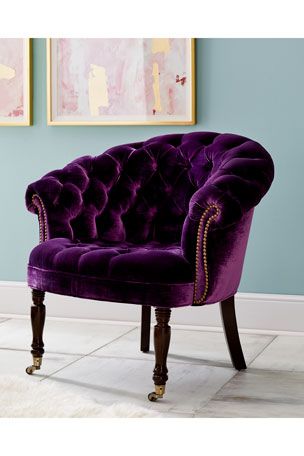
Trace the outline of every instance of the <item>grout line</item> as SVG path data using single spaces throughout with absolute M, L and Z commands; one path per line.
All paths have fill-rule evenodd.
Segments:
M 232 366 L 228 363 L 218 361 L 206 360 L 198 360 L 193 362 L 189 361 L 182 361 L 174 360 L 170 359 L 170 351 L 168 355 L 167 363 L 170 367 L 170 364 L 177 365 L 193 366 L 206 367 L 212 367 L 219 368 L 228 369 Z M 150 356 L 145 359 L 140 357 L 130 356 L 108 355 L 99 356 L 93 355 L 94 358 L 101 359 L 113 359 L 117 360 L 121 359 L 125 360 L 143 362 L 151 361 Z M 153 350 L 146 354 L 153 355 L 153 362 L 155 359 L 155 354 Z
M 252 363 L 267 349 L 274 341 L 278 336 L 274 336 L 262 349 L 250 362 L 248 365 L 248 367 L 251 366 Z
M 196 410 L 195 414 L 196 413 L 203 410 L 205 408 L 206 408 L 209 403 L 215 398 L 217 394 L 219 394 L 221 390 L 222 390 L 235 378 L 243 372 L 241 371 L 235 371 L 235 374 L 220 387 L 211 397 L 204 405 L 204 406 L 197 410 Z M 250 362 L 247 367 L 249 367 L 254 361 L 257 357 L 261 355 L 266 348 L 278 337 L 276 336 L 274 336 L 258 353 Z M 246 373 L 246 370 L 244 370 L 243 373 Z
M 48 351 L 47 350 L 46 355 L 53 355 L 72 356 L 76 357 L 79 356 L 85 356 L 85 354 L 83 353 L 62 352 L 60 351 Z M 4 347 L 0 346 L 0 351 L 14 351 L 21 352 L 30 353 L 30 345 L 29 348 L 16 348 Z
M 2 323 L 6 323 L 5 322 L 10 320 L 10 318 L 5 318 L 5 319 L 0 321 L 0 325 Z
M 229 379 L 221 386 L 219 388 L 201 408 L 197 409 L 196 409 L 194 413 L 197 413 L 203 410 L 203 409 L 207 407 L 207 406 L 221 390 L 233 379 L 241 372 L 235 370 L 235 372 L 231 378 Z
M 109 355 L 101 355 L 103 356 L 91 355 L 95 351 L 101 349 L 127 334 L 128 332 L 109 342 L 87 354 L 79 353 L 74 353 L 47 351 L 45 352 L 44 359 L 48 355 L 59 355 L 73 357 L 78 357 L 76 361 L 75 359 L 72 363 L 87 356 L 91 356 L 96 359 L 122 359 L 132 361 L 146 362 L 151 360 L 151 358 L 147 356 L 147 359 L 129 356 Z M 193 362 L 189 361 L 178 361 L 170 359 L 170 352 L 168 355 L 168 364 L 175 364 L 193 366 L 200 366 L 222 368 L 229 368 L 231 367 L 229 363 L 222 363 L 218 361 L 206 360 L 198 360 Z M 30 349 L 13 348 L 0 346 L 0 351 L 9 351 L 26 353 L 30 353 Z M 151 351 L 146 355 L 153 355 L 153 361 L 155 355 L 154 351 Z M 134 331 L 134 327 L 130 332 Z M 51 375 L 56 372 L 52 372 Z
M 103 348 L 118 340 L 124 336 L 135 330 L 137 328 L 132 328 L 132 329 L 122 334 L 116 338 L 106 343 L 99 347 L 69 363 L 63 367 L 54 371 L 48 375 L 46 376 L 41 380 L 40 381 L 46 380 L 47 379 L 53 375 L 74 364 L 82 359 L 91 355 L 102 348 Z

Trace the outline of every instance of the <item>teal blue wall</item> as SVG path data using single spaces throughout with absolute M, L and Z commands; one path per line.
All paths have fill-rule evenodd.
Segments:
M 27 212 L 24 205 L 24 194 L 27 184 L 35 180 L 48 171 L 64 165 L 76 157 L 86 154 L 99 154 L 108 147 L 118 144 L 176 131 L 207 130 L 238 133 L 256 139 L 272 154 L 276 167 L 276 179 L 270 191 L 256 210 L 240 290 L 246 292 L 261 292 L 295 294 L 304 294 L 303 266 L 304 212 L 303 170 L 304 166 L 303 136 L 304 114 L 304 40 L 224 39 L 211 39 L 197 40 L 197 88 L 198 124 L 191 127 L 46 127 L 45 43 L 43 39 L 34 40 L 34 127 L 0 128 L 1 173 L 0 188 L 1 221 L 0 226 L 1 259 L 0 264 L 0 280 L 25 280 L 28 253 L 38 240 L 38 227 L 35 217 Z

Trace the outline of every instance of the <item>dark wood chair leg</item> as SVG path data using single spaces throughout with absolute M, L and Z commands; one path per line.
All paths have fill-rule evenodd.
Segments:
M 148 395 L 148 399 L 151 401 L 155 401 L 159 398 L 162 398 L 165 392 L 165 386 L 168 379 L 167 358 L 169 348 L 171 333 L 171 329 L 168 323 L 169 323 L 171 313 L 171 309 L 165 308 L 155 308 L 156 321 L 157 323 L 154 328 L 154 336 L 155 358 L 155 366 L 153 374 L 153 379 L 155 386 L 155 392 L 153 392 Z
M 149 352 L 150 346 L 150 338 L 151 316 L 151 307 L 149 306 L 142 306 L 141 321 L 141 333 L 140 350 L 145 353 Z
M 235 307 L 234 296 L 233 296 L 225 300 L 220 303 L 222 319 L 224 330 L 229 351 L 232 363 L 236 370 L 241 370 L 247 368 L 242 349 L 239 336 L 237 323 L 235 311 Z
M 34 373 L 35 371 L 40 369 L 42 363 L 42 359 L 44 352 L 43 332 L 45 320 L 45 305 L 43 304 L 45 295 L 45 292 L 38 290 L 32 289 L 32 297 L 33 305 L 31 308 L 31 316 L 32 332 L 33 336 L 31 353 L 33 357 L 33 364 L 26 368 L 26 372 L 30 375 Z

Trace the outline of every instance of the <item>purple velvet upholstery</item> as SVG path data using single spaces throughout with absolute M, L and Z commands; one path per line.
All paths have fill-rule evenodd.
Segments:
M 94 299 L 173 307 L 213 303 L 233 295 L 238 288 L 254 208 L 270 187 L 274 173 L 272 160 L 263 147 L 254 141 L 237 135 L 200 132 L 160 136 L 144 142 L 117 146 L 96 157 L 85 156 L 76 160 L 62 169 L 51 172 L 27 188 L 26 203 L 29 210 L 39 215 L 41 244 L 34 248 L 29 258 L 28 283 L 33 288 L 56 293 Z

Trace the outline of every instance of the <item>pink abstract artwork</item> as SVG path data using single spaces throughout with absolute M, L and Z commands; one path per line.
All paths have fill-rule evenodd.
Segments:
M 30 75 L 29 64 L 29 40 L 25 39 L 6 39 L 0 38 L 0 125 L 29 125 L 30 121 L 29 94 L 29 79 Z
M 192 39 L 174 39 L 164 38 L 142 39 L 65 39 L 50 39 L 49 46 L 50 57 L 49 74 L 49 123 L 100 123 L 135 123 L 194 123 L 193 43 Z

